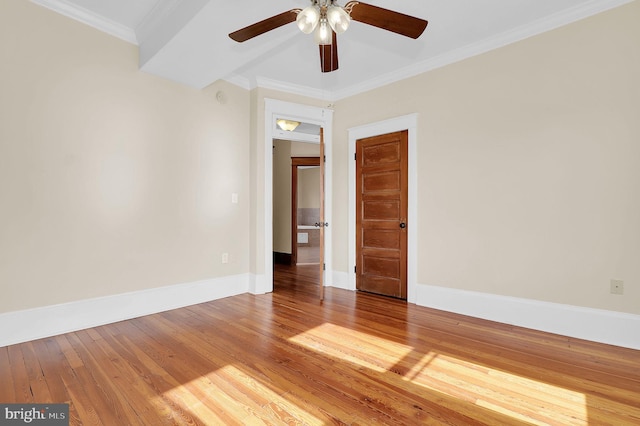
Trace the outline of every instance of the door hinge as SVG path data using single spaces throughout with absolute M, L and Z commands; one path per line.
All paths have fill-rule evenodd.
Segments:
M 323 263 L 323 271 L 326 270 L 326 263 Z
M 327 163 L 326 162 L 326 155 L 324 155 L 323 158 L 323 162 Z
M 354 153 L 354 160 L 358 161 L 357 160 L 357 153 Z
M 357 266 L 354 266 L 354 273 L 357 273 Z

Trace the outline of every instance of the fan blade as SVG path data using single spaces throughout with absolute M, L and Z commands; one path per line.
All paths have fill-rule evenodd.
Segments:
M 320 56 L 321 70 L 323 73 L 330 72 L 334 71 L 338 69 L 338 58 L 337 41 L 337 37 L 336 33 L 332 31 L 332 45 L 319 45 Z
M 425 31 L 428 22 L 425 20 L 357 1 L 350 1 L 343 7 L 347 10 L 351 9 L 350 17 L 354 20 L 399 34 L 405 36 L 416 39 Z
M 299 9 L 292 9 L 292 10 L 279 14 L 241 29 L 229 34 L 230 38 L 237 42 L 243 42 L 289 23 L 296 21 Z

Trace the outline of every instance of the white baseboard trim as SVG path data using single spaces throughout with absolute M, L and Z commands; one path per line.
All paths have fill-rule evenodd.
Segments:
M 349 281 L 349 274 L 345 272 L 337 271 L 332 271 L 331 276 L 331 282 L 326 285 L 336 288 L 344 289 L 346 290 L 355 291 L 355 290 Z
M 461 290 L 421 284 L 418 288 L 417 301 L 418 305 L 494 321 L 566 336 L 634 349 L 640 349 L 640 315 L 560 304 L 540 301 Z
M 150 289 L 103 297 L 0 314 L 0 347 L 48 337 L 125 320 L 232 296 L 249 292 L 249 274 L 236 275 Z

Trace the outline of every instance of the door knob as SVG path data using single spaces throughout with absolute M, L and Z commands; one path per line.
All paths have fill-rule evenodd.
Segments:
M 406 223 L 402 222 L 401 222 L 399 226 L 400 226 L 401 229 L 405 229 L 406 227 Z

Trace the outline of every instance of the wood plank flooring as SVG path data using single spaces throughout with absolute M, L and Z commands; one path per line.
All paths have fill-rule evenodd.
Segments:
M 134 425 L 347 424 L 360 425 L 383 424 L 513 425 L 536 424 L 567 425 L 640 425 L 640 351 L 592 343 L 409 305 L 401 301 L 329 288 L 322 303 L 317 299 L 317 266 L 276 266 L 275 292 L 267 295 L 241 295 L 212 302 L 22 344 L 0 348 L 0 403 L 70 403 L 71 425 Z

